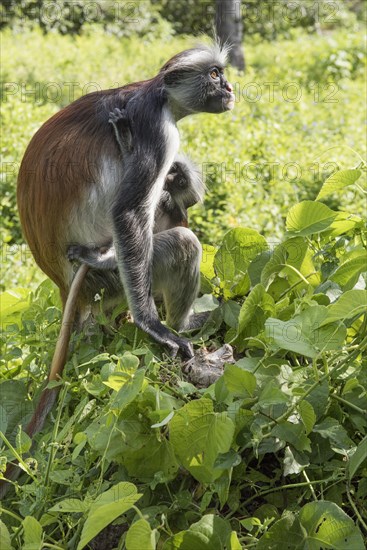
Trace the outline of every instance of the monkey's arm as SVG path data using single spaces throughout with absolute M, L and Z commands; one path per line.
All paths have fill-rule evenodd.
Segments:
M 113 127 L 117 143 L 119 144 L 120 149 L 123 154 L 129 153 L 133 150 L 132 142 L 131 121 L 130 123 L 126 109 L 115 108 L 114 110 L 109 113 L 109 122 Z
M 145 144 L 142 137 L 139 145 L 133 152 L 126 165 L 120 188 L 120 194 L 116 196 L 115 204 L 112 210 L 112 218 L 114 229 L 114 243 L 119 271 L 131 312 L 137 325 L 159 342 L 168 346 L 174 356 L 179 349 L 184 357 L 193 357 L 192 345 L 187 340 L 178 337 L 171 332 L 160 322 L 153 296 L 152 286 L 153 280 L 153 233 L 154 211 L 152 216 L 152 202 L 157 188 L 163 187 L 162 161 L 158 162 L 157 157 Z M 163 142 L 164 136 L 157 135 L 157 142 L 160 138 Z
M 99 248 L 94 248 L 82 245 L 72 245 L 68 247 L 67 256 L 70 261 L 77 261 L 80 263 L 85 264 L 94 269 L 109 270 L 113 270 L 117 268 L 117 265 L 115 249 L 112 245 L 106 249 L 105 247 Z

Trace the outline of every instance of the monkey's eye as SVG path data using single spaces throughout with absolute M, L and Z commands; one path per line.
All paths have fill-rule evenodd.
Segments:
M 210 77 L 215 80 L 219 78 L 219 71 L 215 68 L 210 71 Z

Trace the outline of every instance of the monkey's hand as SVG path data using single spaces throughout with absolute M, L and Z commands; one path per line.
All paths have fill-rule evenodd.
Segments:
M 85 246 L 76 244 L 74 245 L 70 245 L 67 251 L 67 258 L 71 261 L 77 261 L 81 263 L 84 263 L 84 259 L 86 255 L 87 255 L 89 250 L 87 246 Z
M 135 324 L 141 329 L 148 334 L 158 342 L 167 347 L 171 356 L 175 358 L 178 353 L 185 360 L 192 358 L 194 354 L 192 345 L 190 341 L 173 333 L 165 326 L 160 323 L 158 319 L 149 319 L 135 316 L 134 319 Z
M 109 114 L 109 123 L 114 124 L 118 123 L 119 121 L 122 125 L 124 123 L 128 128 L 130 124 L 128 117 L 126 109 L 124 109 L 114 108 Z
M 170 341 L 166 344 L 170 351 L 171 356 L 174 357 L 178 354 L 181 355 L 182 359 L 187 360 L 191 359 L 194 355 L 192 343 L 188 340 L 183 338 L 177 337 L 173 335 L 173 338 L 171 335 Z
M 116 140 L 118 144 L 123 155 L 129 153 L 133 150 L 132 141 L 132 125 L 127 113 L 127 110 L 125 109 L 114 108 L 109 114 L 109 122 L 113 127 L 115 134 Z

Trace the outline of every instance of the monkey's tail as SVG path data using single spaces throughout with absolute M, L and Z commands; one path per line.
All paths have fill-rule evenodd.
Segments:
M 54 353 L 47 382 L 57 380 L 61 377 L 67 358 L 70 340 L 76 311 L 79 292 L 89 268 L 85 263 L 79 266 L 71 285 L 65 304 L 62 317 L 61 326 Z M 45 388 L 42 392 L 39 401 L 31 419 L 25 430 L 31 439 L 42 429 L 46 419 L 56 400 L 60 388 L 56 387 L 51 389 Z M 19 467 L 11 464 L 7 468 L 5 474 L 6 479 L 0 481 L 0 499 L 6 494 L 10 484 L 8 480 L 15 481 L 18 477 L 21 471 Z

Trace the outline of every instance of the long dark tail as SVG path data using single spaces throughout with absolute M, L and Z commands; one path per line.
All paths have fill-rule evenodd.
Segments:
M 71 335 L 74 323 L 79 293 L 89 267 L 83 263 L 78 269 L 73 280 L 65 303 L 60 330 L 57 341 L 53 357 L 47 382 L 54 380 L 58 380 L 61 376 L 66 363 Z M 25 431 L 31 438 L 42 429 L 46 419 L 56 400 L 59 390 L 59 386 L 51 389 L 45 388 L 42 393 L 36 408 L 30 421 L 25 430 Z M 0 499 L 6 494 L 10 484 L 8 480 L 15 481 L 18 477 L 21 471 L 18 466 L 11 464 L 7 467 L 5 474 L 6 480 L 0 480 Z

